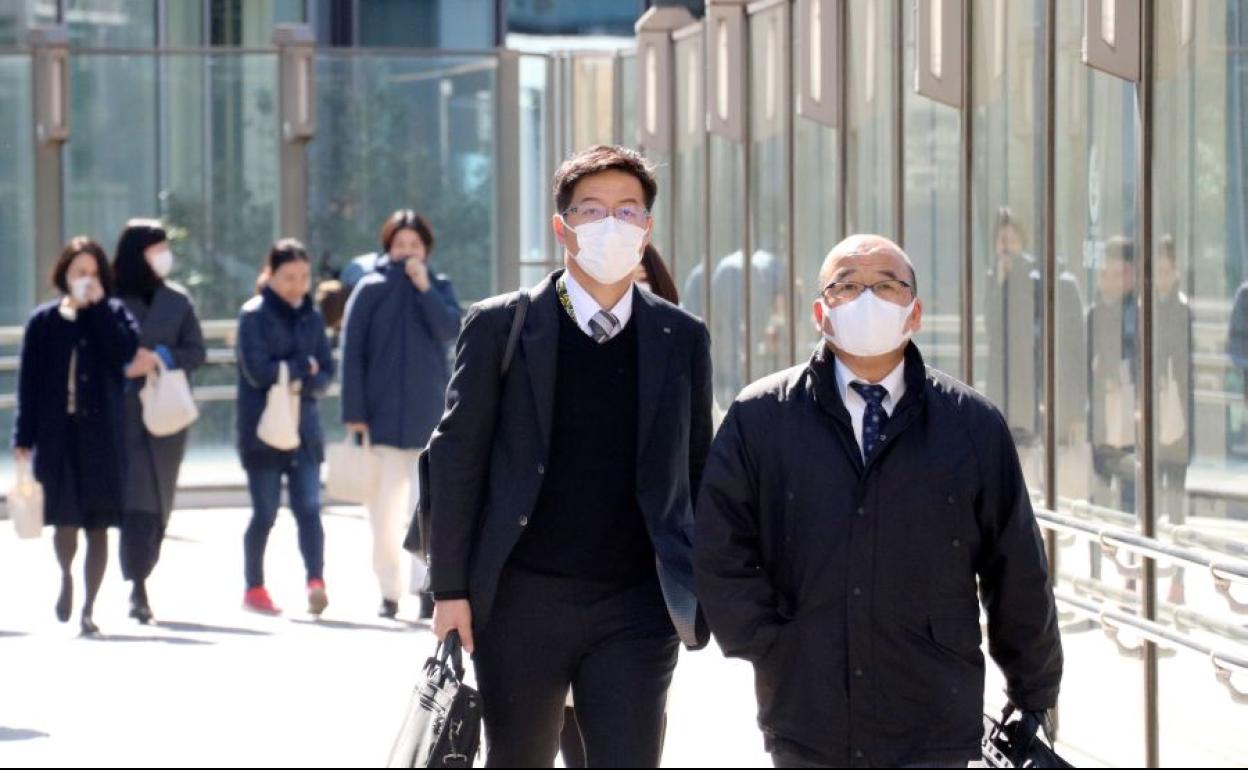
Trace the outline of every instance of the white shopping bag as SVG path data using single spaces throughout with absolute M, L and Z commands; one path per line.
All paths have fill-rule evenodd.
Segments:
M 266 406 L 257 428 L 257 436 L 264 444 L 281 451 L 292 451 L 300 447 L 299 425 L 300 395 L 292 390 L 290 382 L 288 365 L 283 361 L 279 366 L 278 381 L 269 389 Z
M 34 478 L 29 460 L 19 460 L 17 464 L 17 475 L 13 486 L 9 491 L 7 497 L 7 508 L 19 538 L 28 539 L 38 538 L 42 531 L 44 520 L 44 496 L 42 487 Z
M 326 457 L 328 468 L 326 483 L 326 495 L 332 499 L 351 504 L 366 504 L 376 486 L 377 464 L 368 433 L 358 434 L 349 432 L 344 441 L 328 448 Z
M 199 414 L 186 373 L 180 369 L 168 369 L 162 361 L 158 360 L 157 370 L 148 375 L 144 386 L 139 393 L 144 425 L 153 436 L 161 437 L 174 435 L 186 429 L 197 420 Z

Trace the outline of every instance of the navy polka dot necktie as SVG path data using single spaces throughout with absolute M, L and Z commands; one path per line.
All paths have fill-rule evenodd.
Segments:
M 883 406 L 883 401 L 888 395 L 887 389 L 880 385 L 870 385 L 856 382 L 849 385 L 867 402 L 863 423 L 862 445 L 864 457 L 869 458 L 882 441 L 887 437 L 884 431 L 887 425 L 889 417 Z

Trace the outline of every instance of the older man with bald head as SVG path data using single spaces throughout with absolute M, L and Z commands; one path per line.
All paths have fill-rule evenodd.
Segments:
M 998 411 L 971 388 L 927 366 L 911 337 L 921 329 L 923 309 L 913 266 L 899 246 L 880 236 L 858 234 L 837 245 L 824 262 L 811 312 L 825 339 L 806 364 L 772 375 L 746 388 L 728 411 L 709 456 L 696 511 L 695 566 L 699 598 L 724 653 L 753 663 L 764 743 L 779 767 L 964 765 L 980 756 L 985 668 L 981 645 L 980 607 L 987 612 L 989 651 L 1006 676 L 1008 698 L 1016 708 L 1040 718 L 1056 704 L 1062 669 L 1062 653 L 1047 562 L 1009 429 Z

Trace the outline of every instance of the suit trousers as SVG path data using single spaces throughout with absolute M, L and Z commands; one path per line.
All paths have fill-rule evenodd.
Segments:
M 497 601 L 488 624 L 478 632 L 473 660 L 483 702 L 487 767 L 552 767 L 558 751 L 566 698 L 571 686 L 589 767 L 658 767 L 661 756 L 667 694 L 679 653 L 679 641 L 667 611 L 657 576 L 633 587 L 617 587 L 523 571 L 509 566 L 501 574 Z

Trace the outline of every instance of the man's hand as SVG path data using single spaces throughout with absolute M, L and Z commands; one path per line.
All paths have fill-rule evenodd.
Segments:
M 472 630 L 472 615 L 469 600 L 436 601 L 433 618 L 433 629 L 436 637 L 440 642 L 444 641 L 449 632 L 453 630 L 458 631 L 464 650 L 471 654 L 474 649 L 474 644 Z

